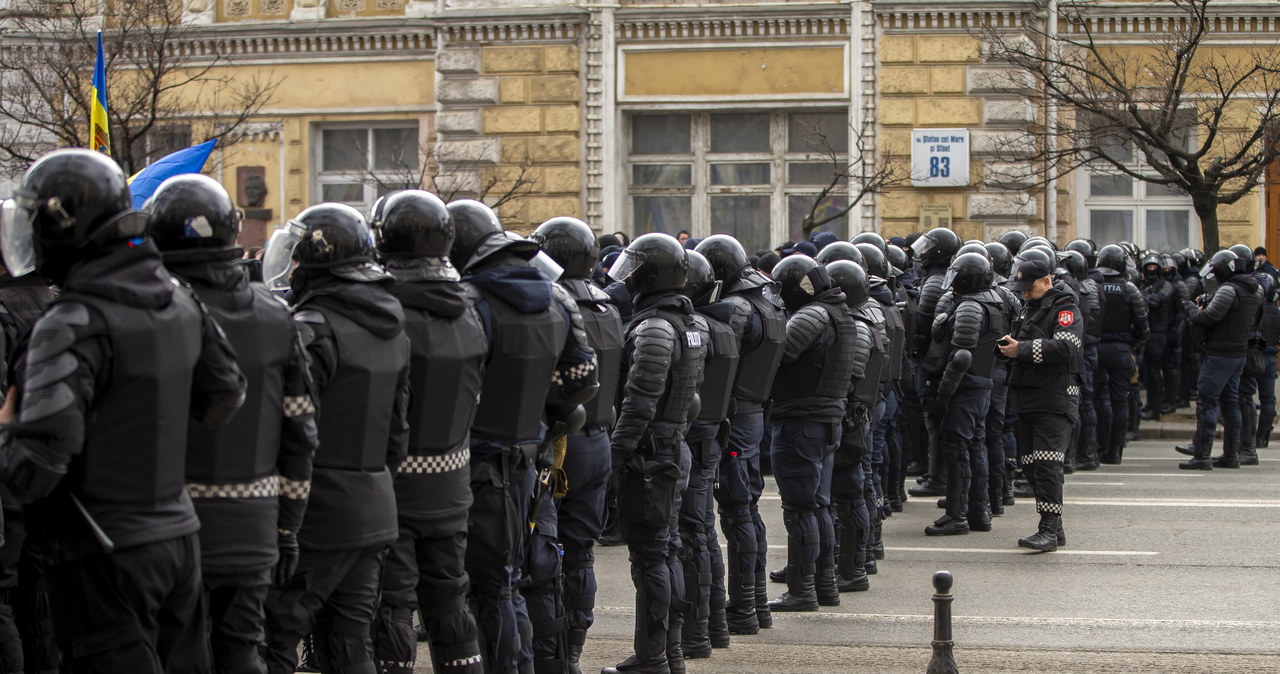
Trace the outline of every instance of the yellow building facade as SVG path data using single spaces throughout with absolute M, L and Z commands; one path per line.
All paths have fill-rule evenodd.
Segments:
M 270 101 L 221 148 L 207 170 L 224 183 L 251 217 L 245 243 L 258 244 L 274 227 L 312 203 L 340 200 L 365 210 L 385 191 L 419 183 L 448 197 L 503 199 L 498 213 L 510 228 L 524 232 L 553 215 L 575 215 L 603 232 L 733 233 L 754 251 L 799 238 L 803 216 L 845 211 L 857 190 L 833 178 L 832 169 L 859 157 L 911 173 L 913 138 L 955 138 L 968 167 L 949 184 L 924 186 L 906 180 L 861 201 L 825 226 L 845 238 L 863 230 L 898 236 L 941 222 L 968 238 L 988 239 L 1014 227 L 1065 241 L 1081 236 L 1166 249 L 1200 245 L 1190 199 L 1141 184 L 1097 180 L 1084 168 L 1058 181 L 1053 191 L 1008 184 L 1020 167 L 999 152 L 1045 112 L 1007 91 L 1007 71 L 984 57 L 978 26 L 994 24 L 1012 35 L 1045 21 L 1046 1 L 811 0 L 807 2 L 638 0 L 184 0 L 188 48 L 222 50 L 219 76 L 268 79 L 277 85 Z M 1141 3 L 1103 1 L 1090 10 L 1096 35 L 1123 48 L 1138 48 L 1162 29 Z M 1252 45 L 1274 39 L 1280 12 L 1271 2 L 1222 2 L 1216 45 Z M 1280 208 L 1266 208 L 1271 184 L 1220 212 L 1224 242 L 1273 240 Z

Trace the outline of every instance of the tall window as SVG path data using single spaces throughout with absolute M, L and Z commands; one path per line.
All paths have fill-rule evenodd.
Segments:
M 346 203 L 364 212 L 380 195 L 394 190 L 419 186 L 421 178 L 419 167 L 420 153 L 417 124 L 401 122 L 382 125 L 320 127 L 316 134 L 316 182 L 320 201 Z
M 1198 223 L 1189 196 L 1174 187 L 1142 181 L 1125 174 L 1103 160 L 1097 160 L 1083 170 L 1083 213 L 1086 219 L 1088 236 L 1101 245 L 1129 240 L 1140 248 L 1171 252 L 1199 244 Z M 1100 143 L 1100 149 L 1110 158 L 1141 174 L 1154 173 L 1130 143 L 1118 141 Z
M 785 239 L 798 240 L 805 237 L 800 224 L 835 174 L 831 154 L 841 163 L 847 162 L 849 135 L 847 111 L 824 112 L 711 112 L 637 113 L 630 116 L 629 189 L 632 233 L 690 231 L 696 238 L 722 232 L 737 237 L 748 251 L 772 248 Z M 842 210 L 847 203 L 847 191 L 841 184 L 819 203 L 818 216 Z M 842 216 L 822 227 L 847 239 L 847 217 Z

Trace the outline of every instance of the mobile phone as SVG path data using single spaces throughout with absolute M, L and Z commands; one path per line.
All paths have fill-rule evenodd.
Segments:
M 1003 338 L 1002 338 L 997 341 L 998 346 L 1006 346 L 1010 344 L 1010 340 Z

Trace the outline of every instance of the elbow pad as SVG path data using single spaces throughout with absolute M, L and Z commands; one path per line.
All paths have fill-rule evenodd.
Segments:
M 959 349 L 954 352 L 943 373 L 938 390 L 939 397 L 950 399 L 958 389 L 964 375 L 969 369 L 972 363 L 972 353 L 966 349 Z
M 67 466 L 49 462 L 25 446 L 19 444 L 11 448 L 3 469 L 3 480 L 11 491 L 22 503 L 27 504 L 48 496 L 66 474 Z

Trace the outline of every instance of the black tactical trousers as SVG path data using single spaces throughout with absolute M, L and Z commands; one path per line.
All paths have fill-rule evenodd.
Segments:
M 691 460 L 688 449 L 678 434 L 674 437 L 654 438 L 654 447 L 643 447 L 622 466 L 614 466 L 619 472 L 619 509 L 623 538 L 628 548 L 632 579 L 636 589 L 636 609 L 634 645 L 636 656 L 643 661 L 664 660 L 668 629 L 686 611 L 683 569 L 679 559 L 681 545 L 678 521 L 682 494 L 687 486 Z
M 263 654 L 271 674 L 292 674 L 297 664 L 297 647 L 303 635 L 310 633 L 314 636 L 319 664 L 323 671 L 347 674 L 373 674 L 377 671 L 373 661 L 371 631 L 375 606 L 378 599 L 385 544 L 356 549 L 325 551 L 302 548 L 296 573 L 283 587 L 270 589 L 267 601 L 267 644 Z
M 1071 437 L 1075 418 L 1066 414 L 1042 412 L 1022 412 L 1019 417 L 1018 434 L 1019 463 L 1036 499 L 1036 511 L 1040 514 L 1061 515 L 1063 510 L 1063 464 L 1067 445 Z
M 688 485 L 682 497 L 679 518 L 679 533 L 681 540 L 681 559 L 688 611 L 683 615 L 683 622 L 688 625 L 703 624 L 709 621 L 713 579 L 712 547 L 719 548 L 716 538 L 712 492 L 721 451 L 716 435 L 720 425 L 698 420 L 689 430 L 687 442 L 692 458 Z
M 942 465 L 947 469 L 947 514 L 958 519 L 966 517 L 969 512 L 981 509 L 988 501 L 988 468 L 985 440 L 985 427 L 992 391 L 992 380 L 966 375 L 966 380 L 951 398 L 944 417 L 939 425 Z
M 19 579 L 19 559 L 24 543 L 24 533 L 22 528 L 21 507 L 11 507 L 6 503 L 3 509 L 4 546 L 0 548 L 0 674 L 21 674 L 24 670 L 23 646 L 15 619 L 14 602 Z
M 1136 364 L 1132 350 L 1126 342 L 1104 342 L 1099 345 L 1098 367 L 1095 373 L 1094 393 L 1096 402 L 1097 422 L 1097 435 L 1100 456 L 1103 460 L 1116 462 L 1120 460 L 1126 442 L 1125 437 L 1129 422 L 1131 382 Z
M 267 670 L 259 651 L 265 645 L 265 602 L 271 582 L 270 568 L 256 573 L 234 574 L 218 574 L 206 572 L 203 577 L 210 622 L 210 648 L 215 672 L 219 674 L 264 674 Z
M 207 643 L 206 615 L 201 583 L 199 542 L 195 533 L 182 537 L 94 555 L 56 564 L 50 570 L 52 607 L 56 640 L 65 658 L 62 669 L 73 674 L 92 673 L 186 674 L 211 672 Z
M 4 544 L 0 552 L 0 616 L 6 616 L 17 633 L 11 638 L 6 636 L 0 651 L 0 672 L 29 672 L 33 674 L 53 674 L 59 670 L 61 658 L 54 640 L 49 594 L 48 565 L 39 544 L 27 542 L 26 532 L 28 512 L 20 507 L 6 505 L 4 512 Z M 0 621 L 0 634 L 10 634 Z M 13 648 L 21 649 L 14 653 Z
M 375 619 L 374 650 L 380 669 L 384 674 L 409 674 L 413 670 L 417 652 L 417 635 L 412 624 L 412 611 L 420 610 L 424 627 L 430 642 L 433 671 L 448 674 L 479 671 L 481 663 L 475 621 L 466 602 L 468 579 L 464 566 L 464 557 L 467 544 L 467 512 L 463 511 L 432 518 L 414 517 L 401 514 L 399 522 L 400 538 L 388 549 L 382 575 L 382 600 Z M 469 473 L 465 466 L 460 470 L 433 476 L 446 478 L 454 473 L 458 479 L 469 481 Z
M 984 423 L 984 440 L 988 473 L 987 493 L 992 507 L 998 504 L 1003 495 L 1005 465 L 1004 446 L 1005 440 L 1004 429 L 1009 389 L 1007 385 L 1008 371 L 1005 367 L 997 367 L 993 372 L 992 380 L 993 384 L 990 401 Z

